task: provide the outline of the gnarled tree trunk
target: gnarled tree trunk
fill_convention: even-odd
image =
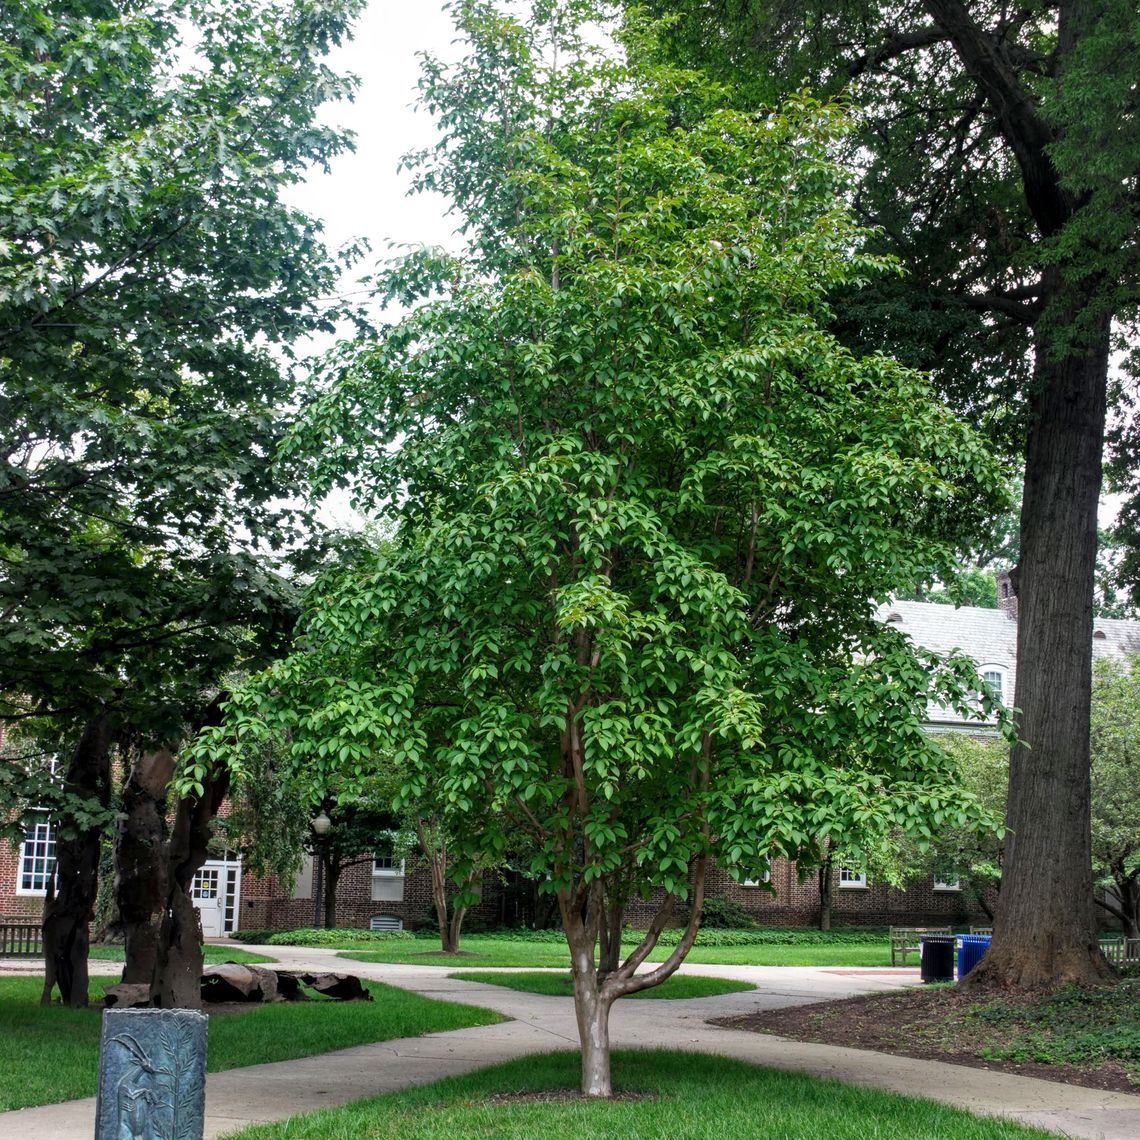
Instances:
[[[155,974],[151,984],[151,1005],[162,1008],[199,1008],[201,1004],[200,986],[203,963],[201,921],[190,894],[193,879],[208,857],[208,843],[211,837],[211,822],[221,805],[229,788],[229,771],[213,771],[205,778],[203,796],[179,800],[169,843],[169,880],[161,926]]]
[[[88,1005],[88,979],[89,924],[94,916],[102,829],[97,827],[75,834],[64,828],[57,837],[55,886],[46,899],[42,928],[45,965],[45,978],[41,1001],[48,1005],[54,987],[58,986],[62,1002],[77,1009]],[[106,809],[111,802],[111,752],[114,739],[111,715],[103,713],[88,723],[70,759],[66,775],[68,790]]]
[[[165,748],[136,756],[125,784],[115,840],[115,905],[118,923],[124,937],[125,959],[123,982],[151,984],[156,972],[165,904],[169,893],[170,868],[165,819],[169,784],[174,771],[175,759],[171,750]]]

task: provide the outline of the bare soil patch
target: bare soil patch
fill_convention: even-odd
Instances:
[[[508,1105],[524,1103],[570,1103],[585,1099],[579,1090],[563,1089],[548,1089],[546,1090],[522,1091],[514,1093],[497,1093],[484,1099],[483,1103],[491,1105]],[[607,1098],[611,1102],[655,1101],[661,1099],[660,1094],[650,1091],[625,1091],[615,1090],[611,1097]]]
[[[1140,1069],[1127,1058],[1100,1057],[1079,1064],[1052,1059],[1065,1050],[1047,1042],[1043,1034],[1042,998],[1038,996],[983,998],[949,987],[936,987],[870,995],[715,1020],[711,1024],[831,1045],[864,1049],[1134,1094],[1140,1093]]]

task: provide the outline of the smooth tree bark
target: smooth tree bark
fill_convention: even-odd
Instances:
[[[62,1002],[76,1009],[88,1006],[88,970],[89,924],[94,918],[102,828],[96,827],[78,831],[64,827],[57,836],[55,882],[46,899],[42,926],[45,970],[42,1004],[50,1004],[54,987],[58,987]],[[88,722],[69,760],[65,781],[68,791],[105,808],[111,803],[111,755],[115,737],[112,716],[103,712]]]
[[[604,970],[596,959],[596,947],[610,911],[603,879],[595,879],[590,885],[558,891],[559,908],[570,952],[576,1018],[581,1048],[581,1095],[606,1098],[613,1095],[610,1049],[609,1018],[613,1003],[619,998],[659,985],[670,977],[684,961],[698,934],[709,860],[704,855],[696,858],[691,872],[689,893],[690,915],[681,938],[666,960],[657,968],[640,974],[636,972],[655,948],[674,911],[678,896],[667,893],[638,947],[612,969]]]
[[[831,930],[833,891],[833,860],[829,857],[822,862],[817,871],[817,878],[820,902],[819,930],[824,931]]]

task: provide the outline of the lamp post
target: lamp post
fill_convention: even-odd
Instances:
[[[314,895],[314,908],[313,929],[320,929],[322,925],[323,889],[324,884],[323,879],[324,853],[327,834],[331,827],[331,820],[323,809],[311,822],[311,826],[315,839],[315,851],[316,873]]]

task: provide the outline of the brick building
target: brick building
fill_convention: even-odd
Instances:
[[[882,607],[878,615],[925,648],[939,653],[959,649],[971,657],[984,677],[1003,698],[1011,701],[1016,679],[1016,594],[1008,573],[998,575],[999,609],[898,601]],[[233,856],[207,862],[195,882],[194,891],[207,936],[243,929],[289,929],[313,924],[317,899],[311,858],[292,882],[243,874],[239,858]],[[971,911],[957,883],[933,880],[911,883],[905,891],[869,879],[859,865],[835,866],[832,872],[832,920],[835,925],[963,924],[982,916]],[[373,926],[431,927],[434,922],[428,871],[378,853],[376,858],[345,869],[337,893],[337,926],[366,928]],[[759,884],[738,884],[714,868],[706,894],[729,898],[769,925],[809,925],[818,921],[820,902],[815,874],[801,884],[794,864],[777,860],[770,870],[770,891]],[[0,915],[39,915],[51,870],[54,842],[47,817],[34,822],[23,845],[15,850],[0,843]],[[488,922],[530,920],[536,912],[532,886],[487,875],[480,904],[472,911]],[[1140,621],[1097,618],[1094,628],[1094,655],[1129,661],[1140,653]],[[993,734],[993,729],[933,705],[929,711],[929,732]],[[635,909],[630,916],[635,925],[640,915]]]

